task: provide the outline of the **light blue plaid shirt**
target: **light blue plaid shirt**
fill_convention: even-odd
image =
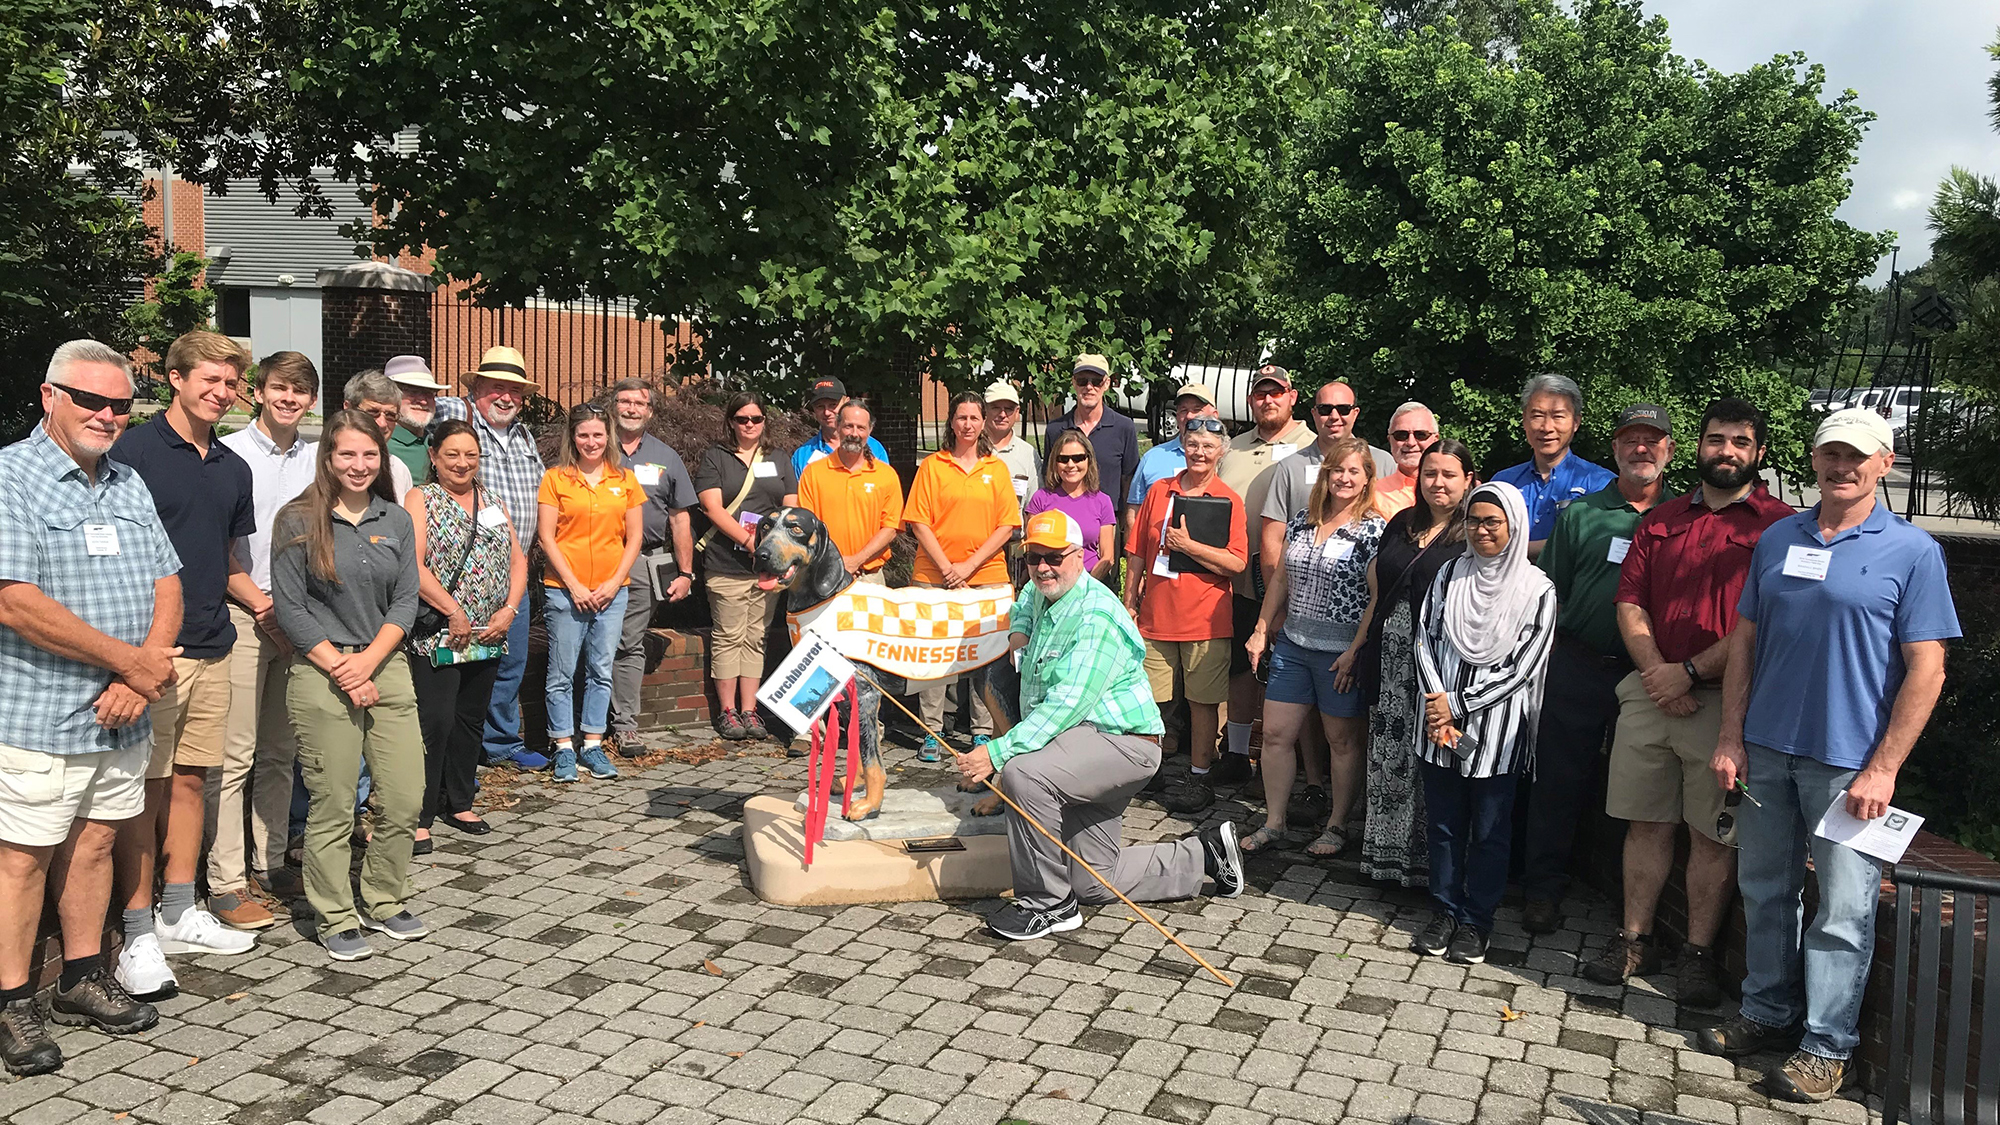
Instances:
[[[533,543],[538,525],[538,497],[544,466],[534,436],[527,426],[517,421],[503,432],[494,430],[465,397],[438,398],[436,416],[439,420],[458,419],[470,421],[478,437],[481,455],[479,477],[481,485],[498,496],[525,548]]]
[[[94,486],[83,471],[38,425],[29,438],[0,450],[0,493],[10,501],[0,507],[0,581],[30,583],[100,633],[132,645],[143,643],[154,619],[154,582],[179,572],[182,564],[166,533],[148,487],[133,469],[104,457]],[[0,629],[0,745],[64,756],[148,745],[152,733],[148,717],[114,731],[98,724],[93,704],[113,679],[110,671],[63,657],[33,645],[12,629]],[[91,554],[87,545],[88,527],[115,528],[117,554]]]

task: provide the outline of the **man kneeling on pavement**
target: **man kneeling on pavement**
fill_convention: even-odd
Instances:
[[[1243,890],[1242,862],[1231,823],[1171,842],[1121,846],[1122,815],[1130,800],[1159,768],[1162,722],[1144,667],[1145,647],[1118,597],[1100,583],[1085,580],[1081,528],[1066,512],[1037,513],[1026,525],[1023,545],[1031,583],[1016,599],[1011,616],[1012,647],[1020,655],[1022,720],[1014,728],[956,759],[963,776],[974,783],[999,774],[998,786],[1021,811],[1059,835],[1074,853],[1135,901],[1160,901],[1190,897],[1211,877],[1217,897],[1233,897]],[[1003,938],[1023,941],[1081,927],[1080,903],[1112,903],[1113,893],[1010,808],[1006,815],[1015,900],[988,919],[989,930]]]

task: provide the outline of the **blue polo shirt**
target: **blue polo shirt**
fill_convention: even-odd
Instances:
[[[134,469],[150,490],[159,518],[181,562],[180,576],[184,603],[183,620],[177,643],[187,658],[207,660],[227,655],[237,637],[225,604],[231,542],[256,531],[253,477],[249,464],[219,440],[220,435],[212,437],[205,457],[174,429],[163,412],[147,424],[129,427],[108,456]]]
[[[1127,505],[1134,507],[1140,506],[1153,483],[1177,474],[1186,467],[1186,457],[1179,436],[1169,441],[1152,447],[1141,456],[1125,501]]]
[[[1840,769],[1861,769],[1887,730],[1894,701],[1905,674],[1901,644],[1961,637],[1941,548],[1932,537],[1878,503],[1864,522],[1826,543],[1817,526],[1818,506],[1769,525],[1756,547],[1738,607],[1741,617],[1757,624],[1755,661],[1743,739]],[[1823,581],[1783,573],[1793,547],[1830,550],[1831,558]]]
[[[1135,422],[1130,418],[1106,404],[1096,425],[1088,434],[1098,461],[1101,490],[1117,501],[1129,495],[1130,482],[1135,474],[1140,460]],[[1056,440],[1063,432],[1076,428],[1073,408],[1049,421],[1045,429],[1043,450],[1052,449]]]
[[[1560,513],[1572,501],[1604,488],[1616,479],[1616,474],[1567,450],[1563,458],[1555,465],[1545,482],[1531,461],[1495,473],[1493,480],[1512,484],[1522,493],[1530,520],[1530,541],[1545,541],[1550,537]]]
[[[794,479],[801,476],[808,464],[831,454],[835,448],[834,444],[829,442],[816,432],[811,439],[794,450],[791,459]],[[879,461],[889,464],[889,458],[883,446],[871,436],[866,444],[871,454]]]

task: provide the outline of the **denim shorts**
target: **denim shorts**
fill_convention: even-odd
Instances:
[[[1356,675],[1350,691],[1340,692],[1335,689],[1335,674],[1330,668],[1342,653],[1308,649],[1293,642],[1281,634],[1276,638],[1270,657],[1270,674],[1265,697],[1270,701],[1316,707],[1324,715],[1337,718],[1358,717],[1366,713]]]

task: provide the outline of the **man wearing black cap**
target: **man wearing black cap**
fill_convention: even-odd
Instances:
[[[1562,511],[1536,564],[1551,578],[1561,604],[1538,735],[1532,781],[1526,784],[1523,851],[1524,927],[1532,933],[1550,933],[1558,926],[1558,907],[1566,887],[1575,827],[1585,810],[1600,801],[1597,788],[1607,729],[1618,713],[1617,683],[1634,668],[1618,630],[1615,603],[1622,563],[1642,515],[1661,501],[1674,447],[1667,412],[1657,405],[1638,403],[1624,409],[1611,440],[1618,476],[1609,484],[1570,503]]]
[[[791,456],[795,481],[803,473],[806,465],[830,455],[839,448],[838,426],[841,407],[848,399],[843,383],[838,379],[823,377],[814,382],[807,395],[807,410],[818,423],[819,429],[814,438],[798,447]],[[885,464],[889,463],[889,458],[883,446],[872,436],[867,439],[868,450],[877,460]]]

